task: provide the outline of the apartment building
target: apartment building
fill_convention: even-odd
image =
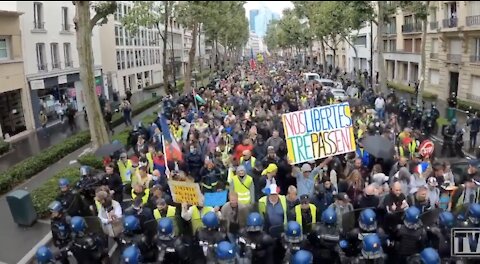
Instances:
[[[64,105],[70,105],[80,111],[84,106],[84,97],[80,80],[78,55],[76,45],[76,36],[73,21],[75,9],[71,1],[6,1],[1,4],[8,4],[17,12],[24,13],[20,18],[20,25],[24,64],[24,75],[30,95],[29,100],[34,113],[33,118],[34,122],[32,128],[40,128],[39,114],[42,110],[48,117],[49,123],[60,122],[55,110]],[[102,64],[98,38],[98,27],[93,30],[92,42],[94,56],[97,95],[104,94],[101,64]]]
[[[348,44],[347,57],[347,66],[345,70],[348,72],[353,72],[353,70],[361,70],[362,72],[366,71],[371,73],[370,65],[371,61],[371,41],[371,37],[372,31],[369,23],[364,26],[358,30],[350,33],[350,41],[354,47],[347,43]]]
[[[428,35],[426,44],[427,56],[426,69],[427,67],[426,86],[426,90],[438,94],[441,99],[447,99],[453,91],[458,94],[458,98],[468,101],[477,102],[480,100],[480,2],[476,1],[436,1],[431,3],[432,10],[428,18],[429,23],[428,28]]]
[[[24,59],[22,49],[22,37],[20,23],[21,12],[18,12],[16,7],[15,2],[2,2],[0,5],[0,138],[4,139],[18,135],[23,132],[31,130],[34,126],[29,92],[25,82],[24,63]]]
[[[344,71],[348,69],[347,66],[347,51],[349,47],[349,44],[345,41],[342,40],[338,38],[334,41],[330,38],[328,42],[329,45],[325,45],[326,63],[328,68],[331,64],[334,68],[338,67],[340,70]],[[333,49],[331,48],[335,48],[335,50]]]

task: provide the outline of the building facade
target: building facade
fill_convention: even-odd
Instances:
[[[0,138],[8,139],[9,138],[32,129],[34,125],[30,100],[30,94],[25,81],[24,62],[24,57],[22,49],[22,37],[20,23],[21,12],[18,12],[16,7],[15,2],[0,3]]]
[[[249,11],[249,23],[250,31],[254,32],[256,27],[255,26],[256,17],[259,13],[259,10],[257,9],[253,9]]]
[[[371,37],[372,32],[370,24],[367,24],[359,30],[351,33],[350,36],[350,42],[355,46],[348,45],[347,56],[347,67],[345,70],[348,72],[353,72],[353,70],[361,70],[362,72],[367,71],[371,75],[371,40],[373,40],[373,37]]]
[[[446,100],[453,93],[457,94],[459,99],[472,102],[478,102],[480,99],[480,2],[476,1],[436,1],[431,3],[432,10],[428,18],[428,35],[426,45],[426,54],[427,58],[426,67],[426,90],[438,94],[439,98]]]

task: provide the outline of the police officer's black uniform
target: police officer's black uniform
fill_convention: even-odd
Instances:
[[[258,231],[248,232],[245,230],[240,231],[240,236],[238,240],[238,244],[240,249],[240,258],[247,258],[251,260],[251,263],[256,263],[273,264],[273,247],[275,242],[273,238],[264,231]]]
[[[311,252],[314,254],[314,263],[322,263],[325,261],[331,261],[331,263],[339,263],[340,259],[340,250],[338,245],[340,238],[340,229],[336,226],[330,225],[326,225],[322,223],[318,223],[318,224],[314,226],[312,232],[308,235],[308,239],[310,243],[315,250]]]

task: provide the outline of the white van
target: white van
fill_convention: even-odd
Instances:
[[[320,78],[319,74],[315,73],[303,73],[303,78],[305,82],[312,81],[312,80],[316,80],[316,81],[320,80]]]

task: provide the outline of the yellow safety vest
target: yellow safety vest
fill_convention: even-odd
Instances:
[[[123,184],[130,182],[131,182],[131,177],[130,175],[130,180],[127,180],[126,174],[128,169],[129,170],[131,171],[132,165],[132,163],[130,159],[128,159],[126,163],[126,166],[122,161],[118,161],[117,164],[122,181]],[[133,174],[132,172],[131,174]]]
[[[232,179],[233,183],[233,187],[234,191],[238,193],[238,200],[241,204],[245,204],[246,205],[250,204],[251,198],[250,188],[253,182],[253,180],[251,176],[247,175],[245,175],[245,180],[244,178],[243,184],[239,177],[239,176],[234,175]]]
[[[101,207],[102,209],[102,204],[100,202],[95,199],[95,204],[97,211],[97,213],[100,212]]]
[[[259,213],[263,215],[265,219],[266,215],[266,208],[267,198],[268,197],[264,196],[259,199],[258,209],[259,207]],[[284,224],[288,223],[287,222],[287,210],[288,210],[286,202],[286,197],[283,195],[278,195],[279,197],[280,202],[284,212]]]
[[[144,196],[142,198],[142,202],[144,205],[148,202],[149,196],[149,190],[148,188],[144,190]],[[134,191],[134,189],[132,189],[131,194],[133,201],[137,196],[137,195]]]
[[[171,217],[171,218],[175,217],[176,213],[176,208],[172,206],[168,206],[167,209],[167,213],[165,217]],[[154,209],[153,214],[155,219],[158,220],[162,218],[161,214],[160,213],[159,209]]]
[[[464,187],[464,188],[461,194],[458,199],[457,203],[455,205],[454,209],[456,210],[460,209],[463,204],[464,204],[465,194],[466,189],[464,184],[461,185]],[[480,195],[480,189],[477,188],[476,192],[476,196],[475,196],[478,202]],[[453,195],[452,196],[453,198]]]
[[[153,157],[151,153],[149,151],[146,155],[147,161],[148,159],[149,167],[149,173],[153,173],[154,168]]]
[[[203,227],[202,217],[207,213],[209,212],[213,212],[215,210],[211,207],[203,207],[200,213],[197,206],[194,205],[193,208],[192,212],[191,225],[193,233],[194,235],[196,232],[196,231]]]
[[[300,224],[301,227],[302,225],[302,220],[301,205],[297,205],[296,207],[295,205],[296,222]],[[315,224],[316,222],[316,206],[312,204],[309,204],[311,214],[312,218],[312,224]]]
[[[251,168],[253,169],[255,165],[256,161],[255,157],[251,156],[250,159]],[[240,159],[240,165],[242,165],[244,161],[243,155]]]
[[[413,141],[408,145],[408,150],[410,153],[410,158],[413,158],[415,153],[416,147],[416,143],[417,142]],[[399,153],[400,157],[405,157],[404,145],[403,147],[403,145],[399,147]]]

